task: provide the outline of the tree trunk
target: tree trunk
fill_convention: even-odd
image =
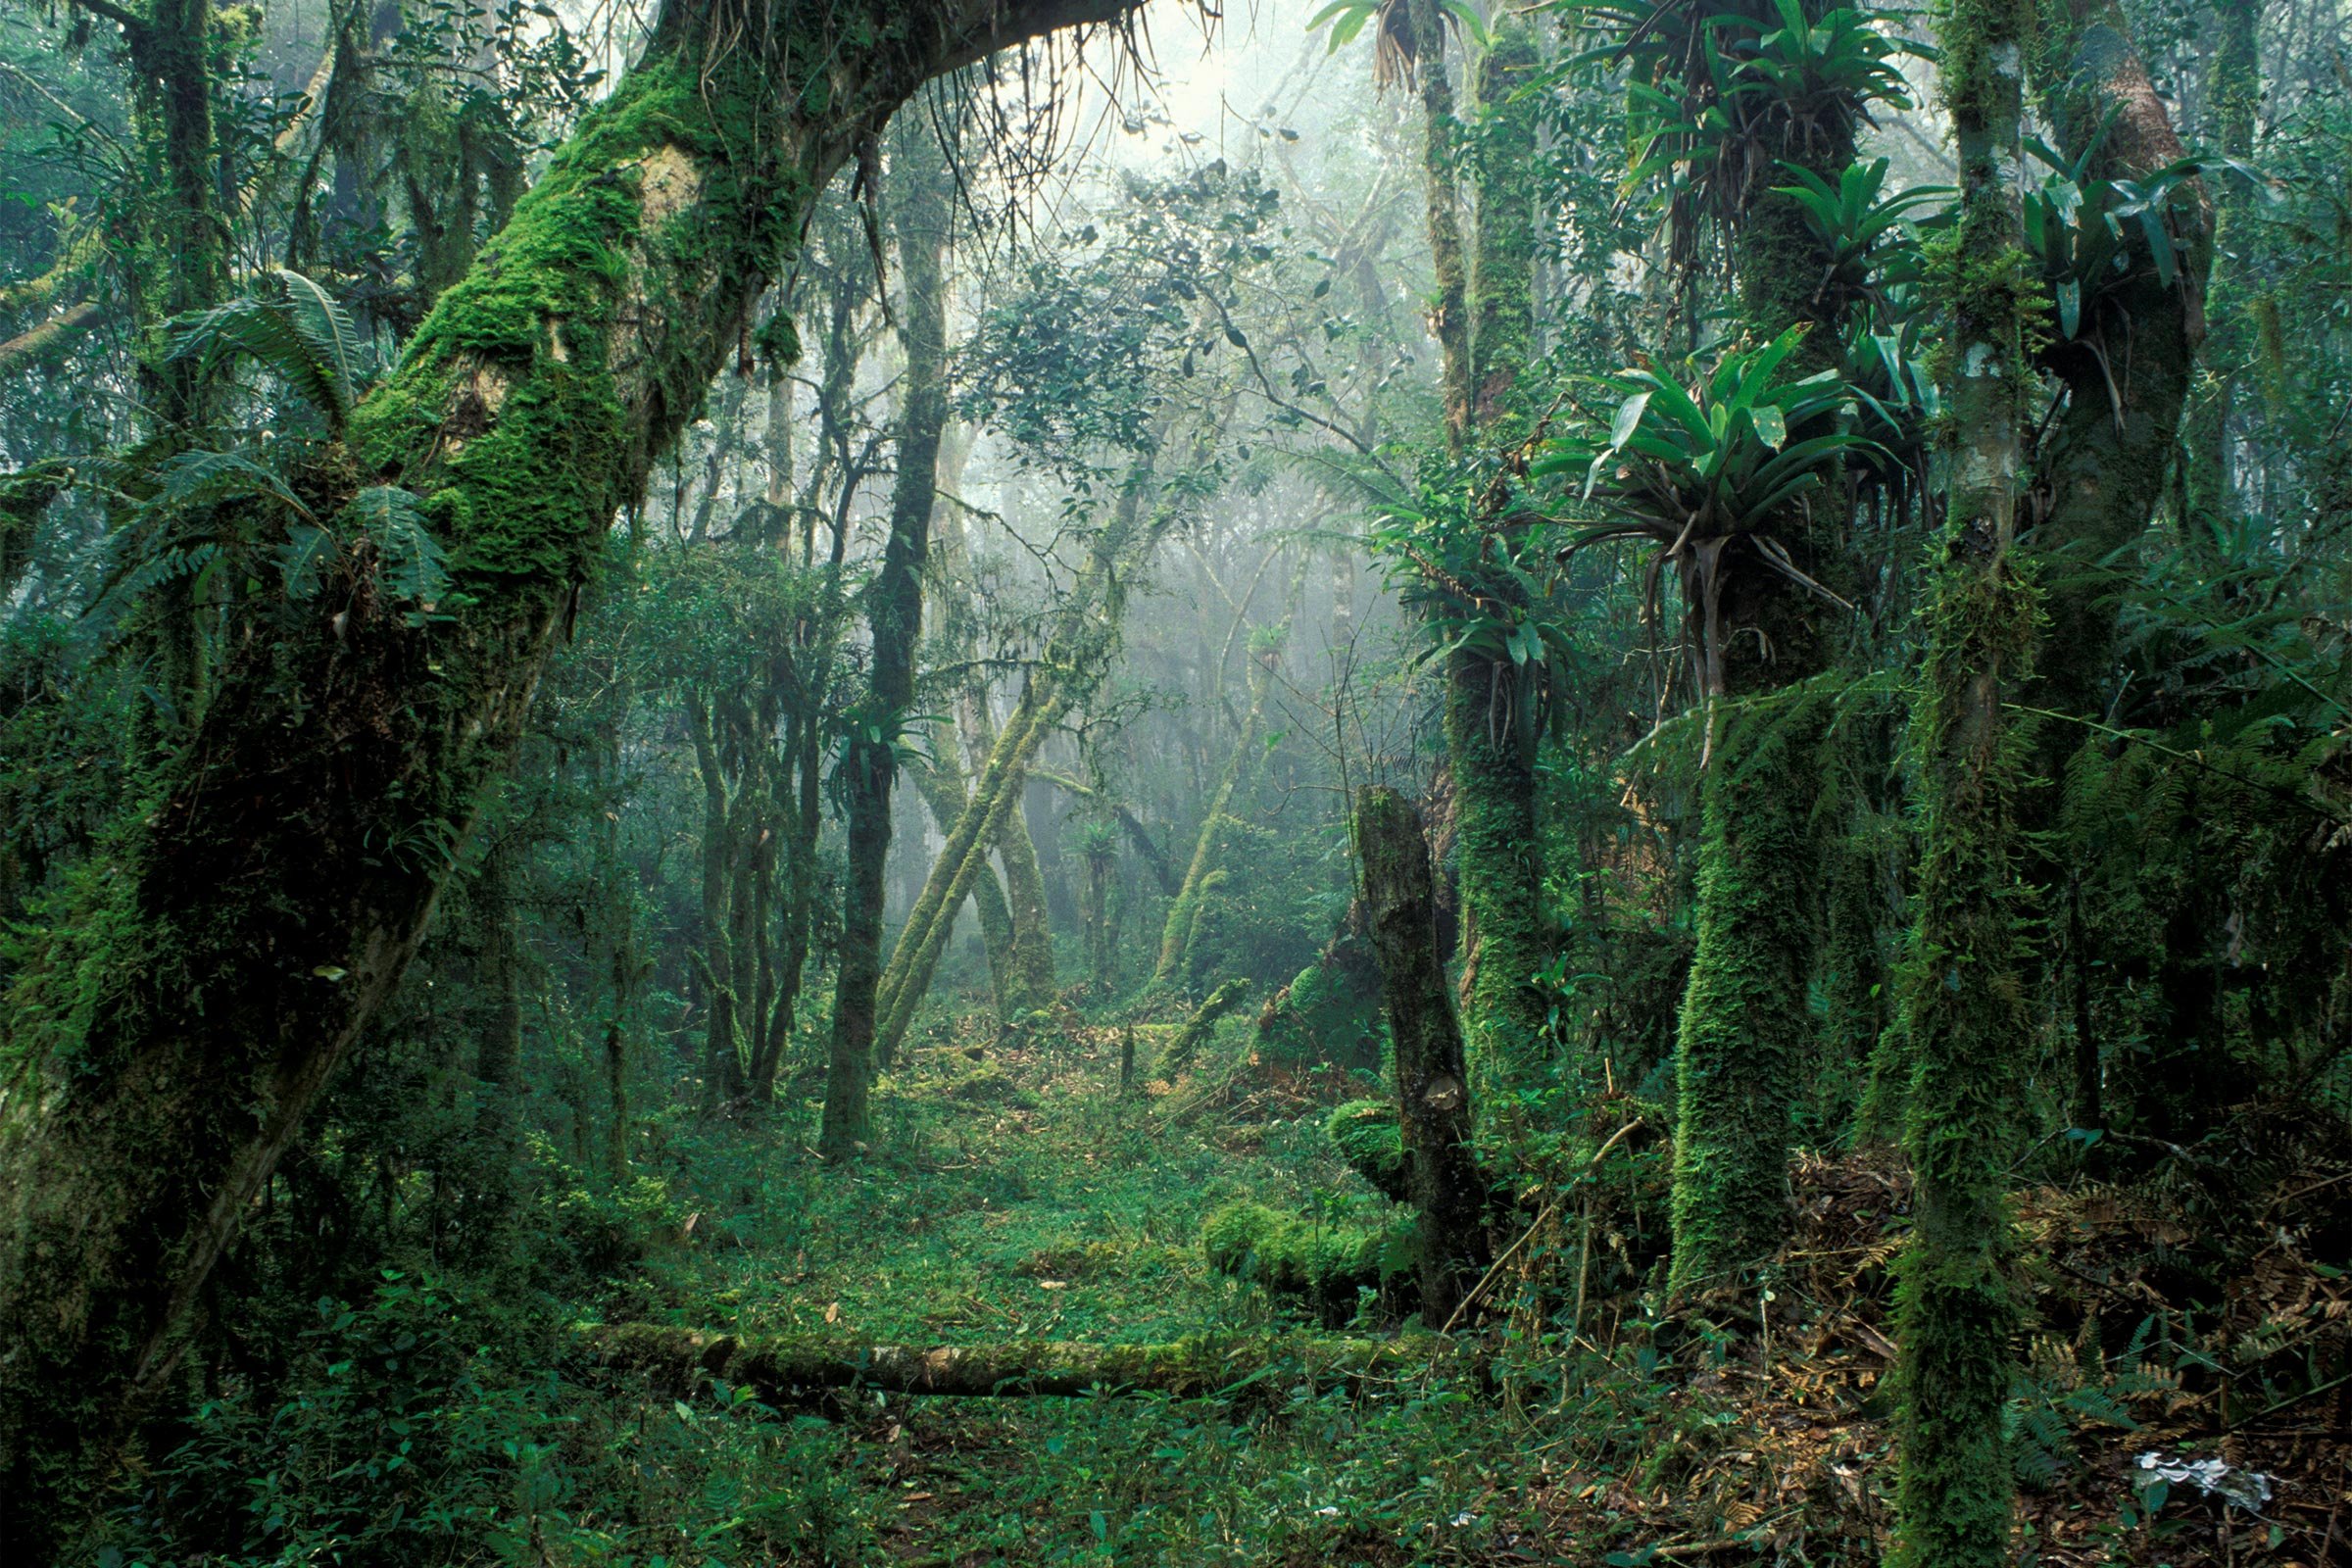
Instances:
[[[1008,998],[1008,1015],[1017,1018],[1053,1005],[1057,993],[1048,896],[1038,852],[1029,828],[1025,805],[1027,774],[1011,787],[1015,798],[997,836],[996,848],[1004,872],[1006,906],[1010,928],[1013,987]]]
[[[1672,1198],[1674,1290],[1728,1283],[1771,1252],[1788,1231],[1787,1169],[1793,1108],[1809,1086],[1818,1047],[1807,996],[1817,936],[1814,894],[1822,845],[1813,820],[1826,705],[1803,684],[1831,666],[1834,643],[1824,605],[1755,563],[1745,546],[1726,554],[1742,564],[1723,577],[1723,689],[1707,693],[1710,753],[1702,782],[1695,918],[1697,937],[1678,1028],[1678,1115]],[[1821,250],[1800,203],[1759,179],[1731,222],[1730,247],[1746,328],[1761,343],[1796,326],[1807,329],[1786,372],[1800,376],[1836,367],[1843,297],[1821,287]],[[1815,580],[1834,585],[1847,576],[1849,512],[1833,501],[1781,511],[1766,521],[1772,535]],[[1851,127],[1860,108],[1848,98],[1827,106],[1778,150],[1780,157],[1836,183],[1854,157]],[[1719,730],[1713,705],[1727,696],[1738,703]],[[1736,6],[1710,4],[1709,10],[1741,15]]]
[[[393,372],[355,413],[348,449],[358,482],[400,484],[419,496],[460,589],[418,622],[375,596],[365,560],[348,555],[324,603],[283,607],[278,633],[245,642],[115,869],[12,985],[7,1014],[15,1062],[0,1100],[0,1433],[1,1547],[42,1561],[96,1455],[116,1444],[180,1362],[182,1325],[211,1269],[344,1054],[405,970],[485,786],[511,759],[532,689],[613,518],[695,410],[827,176],[923,79],[1044,29],[1122,14],[1122,0],[778,0],[747,33],[739,14],[680,0],[663,13],[641,64],[591,113],[466,278],[443,296]]]
[[[900,935],[878,992],[880,1049],[895,1050],[929,985],[952,926],[953,915],[982,869],[1011,811],[1017,808],[1030,764],[1068,705],[1090,688],[1116,643],[1124,573],[1148,559],[1176,514],[1167,506],[1146,512],[1154,461],[1149,453],[1136,464],[1120,493],[1110,522],[1095,538],[1083,575],[1056,618],[1055,629],[1013,712],[1001,730],[963,814],[935,862]]]
[[[642,1323],[585,1329],[580,1342],[609,1368],[649,1378],[661,1387],[686,1390],[708,1376],[780,1402],[827,1390],[857,1389],[912,1395],[1013,1397],[1089,1396],[1151,1394],[1182,1398],[1214,1397],[1260,1382],[1268,1370],[1283,1369],[1282,1387],[1352,1388],[1374,1378],[1428,1367],[1429,1349],[1410,1341],[1350,1340],[1297,1333],[1192,1339],[1167,1344],[1101,1345],[1037,1340],[937,1348],[871,1346],[793,1338],[746,1339]]]
[[[871,652],[870,687],[842,763],[847,842],[841,941],[819,1147],[831,1158],[849,1157],[869,1135],[867,1101],[875,1054],[876,992],[881,973],[881,934],[898,744],[911,708],[922,614],[922,584],[935,501],[940,444],[948,414],[945,260],[956,188],[948,159],[927,120],[908,117],[893,138],[892,217],[903,282],[899,323],[906,360],[897,437],[897,469],[883,564],[868,601]]]
[[[1357,794],[1355,831],[1367,919],[1381,971],[1383,996],[1393,1037],[1407,1194],[1420,1214],[1422,1317],[1432,1327],[1446,1323],[1486,1261],[1486,1186],[1473,1159],[1471,1102],[1463,1039],[1452,1010],[1438,942],[1430,857],[1419,813],[1395,790],[1371,785]]]
[[[1445,737],[1455,796],[1463,950],[1463,1023],[1469,1056],[1492,1131],[1506,1137],[1523,1125],[1529,1101],[1547,1081],[1546,1007],[1532,983],[1549,946],[1544,924],[1536,807],[1536,737],[1519,732],[1525,713],[1516,683],[1535,674],[1466,650],[1447,656]],[[1467,286],[1463,433],[1506,449],[1520,438],[1518,382],[1532,352],[1539,103],[1516,95],[1540,67],[1533,26],[1522,18],[1503,14],[1470,75],[1478,111],[1471,170],[1476,220]],[[1477,589],[1509,614],[1527,612],[1526,591],[1511,571],[1482,571]],[[1506,556],[1518,547],[1506,532],[1492,547]]]
[[[2027,1004],[2017,892],[2019,756],[2003,708],[2033,656],[2036,609],[2008,563],[2024,485],[2026,433],[2035,383],[2026,349],[2038,320],[2039,291],[2023,252],[2023,47],[2034,24],[2034,0],[1987,0],[1939,17],[1942,90],[1953,120],[1961,186],[1952,279],[1942,290],[1951,320],[1950,474],[1945,525],[1926,617],[1927,653],[1911,720],[1918,772],[1920,840],[1916,926],[1904,980],[1913,1075],[1907,1145],[1916,1182],[1915,1230],[1901,1262],[1897,1336],[1903,1357],[1898,1553],[1903,1568],[1997,1568],[2010,1562],[2014,1474],[2002,1424],[2021,1314],[2009,1284],[2013,1240],[2007,1199],[2020,1084],[2031,1068],[2034,1020]]]
[[[2198,396],[2188,408],[2182,461],[2186,466],[2186,504],[2181,521],[2185,549],[2207,571],[2225,565],[2221,532],[2230,525],[2235,507],[2229,445],[2235,382],[2246,369],[2252,343],[2247,259],[2230,253],[2253,238],[2245,230],[2249,200],[2243,179],[2225,184],[2216,215],[2212,275],[2211,329],[2200,358],[2206,372]],[[2257,38],[2264,0],[2219,0],[2220,43],[2211,63],[2208,95],[2214,112],[2213,139],[2224,156],[2243,161],[2252,157],[2256,116],[2261,90]]]
[[[994,867],[984,863],[971,888],[970,901],[976,913],[991,977],[993,1005],[1000,1022],[1008,1022],[1012,1015],[1011,1001],[1016,989],[1012,968],[1013,929],[1003,883]],[[942,763],[922,774],[917,785],[942,834],[951,833],[969,802],[961,771],[945,759],[947,742],[941,742]]]
[[[1250,683],[1250,703],[1232,753],[1207,805],[1187,872],[1166,916],[1159,953],[1152,981],[1155,987],[1175,984],[1181,962],[1190,950],[1205,886],[1236,788],[1257,749],[1257,739],[1275,665],[1270,658],[1252,657]]]
[[[701,877],[701,933],[700,966],[706,994],[706,1029],[702,1095],[706,1111],[714,1111],[739,1100],[743,1089],[743,1070],[736,1026],[738,1006],[734,958],[736,948],[732,906],[740,801],[731,798],[713,736],[713,704],[698,694],[688,696],[686,714],[704,796],[704,818]]]
[[[1470,310],[1455,160],[1458,129],[1446,61],[1446,17],[1437,0],[1405,0],[1416,59],[1414,74],[1422,104],[1425,212],[1436,288],[1429,309],[1430,329],[1441,345],[1441,394],[1448,445],[1457,455],[1465,447],[1471,422]]]
[[[2204,325],[2203,293],[2211,257],[2211,230],[2201,192],[2193,183],[2175,197],[2168,215],[2175,225],[2181,276],[2169,285],[2158,278],[2141,240],[2131,241],[2132,268],[2108,293],[2114,304],[2106,362],[2082,345],[2061,345],[2047,357],[2068,387],[2068,404],[2042,448],[2035,487],[2048,493],[2048,510],[2024,541],[2036,563],[2047,627],[2036,668],[2039,706],[2070,715],[2099,717],[2115,660],[2116,612],[2123,577],[2096,567],[2142,535],[2162,496]],[[2075,0],[2039,28],[2034,65],[2039,95],[2069,158],[2096,148],[2089,173],[2093,178],[2139,178],[2185,156],[2132,45],[2127,21],[2108,0]],[[2044,745],[2042,767],[2054,779],[2083,736],[2074,725],[2052,725]]]

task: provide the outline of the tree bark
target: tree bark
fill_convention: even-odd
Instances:
[[[2036,609],[2009,564],[2025,481],[2029,402],[2036,388],[2026,348],[2038,318],[2039,289],[2023,247],[2023,49],[2034,23],[2033,0],[1973,0],[1939,17],[1942,91],[1952,117],[1961,178],[1954,264],[1939,285],[1952,329],[1947,514],[1926,617],[1928,649],[1911,721],[1919,790],[1920,858],[1915,921],[1903,999],[1914,1063],[1907,1146],[1916,1182],[1915,1231],[1901,1261],[1897,1336],[1903,1359],[1897,1561],[1907,1568],[1997,1568],[2010,1562],[2014,1471],[2002,1426],[2021,1314],[2009,1283],[2014,1245],[2007,1199],[2020,1083],[2031,1069],[2034,1021],[2027,1004],[2017,895],[2019,759],[2003,704],[2033,657]]]
[[[650,466],[691,416],[825,178],[924,79],[1045,29],[1122,15],[1124,0],[776,0],[747,33],[741,12],[680,0],[662,14],[642,63],[592,112],[466,279],[444,296],[392,373],[355,413],[348,482],[400,484],[419,497],[461,590],[417,621],[378,598],[368,563],[347,555],[336,591],[280,611],[278,632],[245,644],[83,918],[62,923],[7,999],[13,1061],[0,1099],[0,1546],[42,1561],[96,1455],[116,1444],[179,1363],[189,1306],[323,1085],[405,970],[486,785],[511,759],[531,692],[617,510],[642,494]]]
[[[869,1133],[867,1102],[875,1054],[876,992],[881,973],[881,935],[897,750],[912,703],[922,615],[922,586],[935,500],[941,439],[948,416],[945,262],[955,194],[954,175],[929,124],[903,122],[894,139],[892,214],[903,283],[899,318],[906,363],[897,437],[897,469],[883,564],[868,601],[871,654],[870,687],[842,763],[847,840],[842,932],[819,1146],[828,1158],[855,1154]]]
[[[1257,748],[1256,743],[1275,665],[1271,658],[1252,658],[1250,681],[1250,703],[1230,758],[1207,804],[1187,872],[1167,914],[1152,984],[1164,987],[1176,981],[1181,962],[1189,952],[1200,912],[1200,903],[1236,789]]]
[[[1363,870],[1363,897],[1394,1045],[1407,1196],[1420,1214],[1422,1320],[1433,1325],[1445,1323],[1486,1261],[1486,1186],[1473,1160],[1470,1089],[1462,1036],[1454,1015],[1438,944],[1430,857],[1419,813],[1396,791],[1370,785],[1357,795],[1355,836]]]

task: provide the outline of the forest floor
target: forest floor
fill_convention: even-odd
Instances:
[[[832,1561],[989,1564],[1816,1563],[1879,1561],[1891,1512],[1890,1272],[1909,1194],[1890,1165],[1850,1157],[1800,1164],[1798,1233],[1780,1263],[1767,1319],[1660,1332],[1639,1294],[1595,1304],[1575,1326],[1519,1312],[1490,1358],[1341,1391],[1318,1391],[1275,1368],[1217,1397],[957,1398],[853,1394],[798,1413],[808,1466],[801,1533]],[[1298,1323],[1256,1289],[1210,1273],[1197,1242],[1204,1215],[1235,1198],[1362,1225],[1386,1207],[1330,1153],[1321,1126],[1328,1104],[1372,1087],[1342,1072],[1296,1079],[1244,1062],[1240,1076],[1120,1089],[1117,1032],[1079,1030],[1034,1045],[1002,1045],[973,1024],[938,1026],[883,1087],[873,1158],[847,1172],[788,1145],[755,1167],[699,1162],[705,1202],[653,1268],[665,1320],[744,1335],[808,1334],[847,1346],[1159,1341]],[[2280,1368],[2352,1335],[2352,1284],[2282,1223],[2220,1321],[2199,1323],[2166,1295],[2181,1213],[2103,1187],[2029,1191],[2021,1216],[2045,1247],[2029,1375],[2014,1405],[2029,1558],[2045,1564],[2352,1563],[2352,1454],[2340,1387],[2278,1404],[2240,1367]],[[2136,1467],[2139,1455],[2221,1461],[2220,1485],[2269,1475],[2272,1498],[2246,1509]],[[1352,1332],[1391,1333],[1374,1315]]]

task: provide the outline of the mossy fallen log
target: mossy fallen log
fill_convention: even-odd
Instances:
[[[660,1325],[626,1324],[585,1327],[578,1338],[600,1368],[640,1375],[663,1387],[685,1389],[706,1376],[781,1403],[830,1390],[866,1389],[908,1395],[1011,1397],[1163,1395],[1179,1397],[1218,1397],[1279,1378],[1285,1388],[1301,1381],[1319,1389],[1354,1389],[1373,1379],[1427,1367],[1433,1346],[1426,1339],[1387,1341],[1292,1333],[1190,1337],[1167,1343],[1115,1345],[1036,1340],[932,1347],[863,1345],[811,1337],[740,1337]]]
[[[1171,1077],[1190,1063],[1217,1021],[1239,1004],[1250,990],[1250,980],[1241,977],[1226,981],[1207,998],[1182,1027],[1160,1056],[1156,1069],[1159,1077]]]
[[[1203,1222],[1201,1241],[1206,1259],[1215,1271],[1256,1282],[1273,1294],[1303,1299],[1330,1326],[1342,1325],[1356,1312],[1360,1291],[1380,1291],[1402,1309],[1409,1309],[1419,1250],[1416,1216],[1400,1212],[1379,1229],[1353,1229],[1323,1225],[1245,1200],[1217,1210]]]

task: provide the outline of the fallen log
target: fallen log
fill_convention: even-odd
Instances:
[[[1033,1340],[931,1348],[862,1345],[793,1336],[748,1338],[649,1324],[589,1326],[578,1331],[582,1347],[607,1370],[634,1373],[670,1389],[690,1388],[704,1375],[780,1402],[826,1391],[864,1389],[910,1395],[1011,1397],[1163,1395],[1179,1397],[1220,1397],[1274,1378],[1323,1389],[1357,1389],[1370,1380],[1430,1366],[1434,1345],[1425,1338],[1384,1341],[1288,1333],[1191,1337],[1167,1343],[1113,1345]]]

